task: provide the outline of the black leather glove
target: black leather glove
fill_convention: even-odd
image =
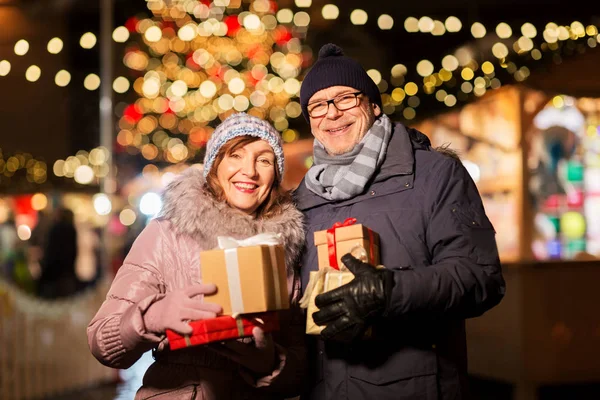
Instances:
[[[384,268],[378,269],[357,259],[350,254],[346,254],[341,259],[344,264],[355,276],[352,281],[338,288],[319,295],[315,298],[315,305],[320,309],[313,314],[313,320],[318,325],[327,325],[320,335],[326,340],[332,339],[344,342],[351,342],[362,337],[364,333],[374,318],[385,314],[394,283],[393,272]]]

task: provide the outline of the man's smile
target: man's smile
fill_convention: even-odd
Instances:
[[[351,123],[347,124],[346,124],[339,127],[327,129],[326,130],[327,133],[334,136],[346,134],[348,130],[348,128],[353,124]]]

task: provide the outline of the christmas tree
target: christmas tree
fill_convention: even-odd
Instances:
[[[297,78],[310,61],[313,53],[302,44],[309,21],[309,14],[288,9],[278,10],[277,2],[265,0],[246,2],[239,0],[146,1],[152,17],[145,18],[131,17],[125,25],[131,34],[131,40],[127,45],[123,61],[132,74],[136,100],[124,108],[119,123],[117,143],[130,153],[140,153],[147,161],[176,163],[198,160],[213,128],[233,112],[245,112],[270,121],[283,135],[285,141],[290,142],[298,139],[298,133],[289,128],[289,120],[301,116],[301,110],[298,98],[300,83]]]

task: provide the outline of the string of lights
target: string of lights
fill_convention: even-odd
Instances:
[[[448,82],[453,86],[457,86],[451,79],[457,74],[463,81],[458,92],[459,96],[465,98],[464,94],[484,95],[486,89],[499,87],[501,83],[498,78],[490,78],[494,73],[494,62],[512,74],[517,82],[524,81],[531,74],[528,67],[517,68],[515,63],[505,62],[509,55],[511,47],[515,55],[526,56],[533,60],[541,60],[544,52],[550,52],[555,62],[560,62],[561,42],[585,40],[587,47],[595,48],[600,38],[596,25],[585,26],[577,20],[567,26],[560,26],[551,22],[547,23],[542,32],[543,41],[537,49],[533,40],[538,35],[537,28],[532,23],[526,22],[520,27],[521,35],[511,44],[503,43],[514,36],[513,28],[503,21],[495,27],[494,31],[499,40],[492,46],[491,51],[496,59],[491,61],[482,61],[480,66],[474,59],[468,46],[460,49],[453,54],[447,54],[441,60],[441,69],[434,73],[434,64],[426,59],[420,61],[415,68],[417,74],[423,78],[422,91],[427,94],[435,93],[438,100],[451,107],[457,103],[457,96],[437,88]],[[390,96],[386,97],[387,112],[391,114],[405,99],[409,99],[419,91],[419,83],[411,81],[406,82],[409,71],[403,64],[397,64],[390,70],[390,83],[392,87]],[[435,36],[459,32],[464,28],[459,18],[450,15],[444,22],[424,16],[420,18],[409,17],[404,20],[404,30],[409,33],[428,33]],[[287,24],[298,21],[302,24],[310,20],[309,15],[303,11],[295,13],[290,9],[281,9],[275,13],[278,23]],[[124,64],[133,69],[139,70],[147,66],[147,57],[138,52],[129,52],[124,59]],[[479,22],[474,22],[469,29],[474,39],[484,39],[490,30]],[[97,44],[96,34],[87,31],[80,37],[79,42],[82,48],[91,49]],[[357,9],[350,12],[350,20],[355,25],[365,25],[368,20],[368,14],[363,10]],[[322,7],[322,17],[326,20],[336,20],[339,16],[339,8],[331,3]],[[130,31],[124,26],[118,26],[113,33],[113,41],[124,44],[130,37]],[[131,86],[127,78],[121,76],[114,79],[113,86],[116,93],[126,93]],[[381,14],[376,21],[381,30],[391,30],[394,24],[393,17],[387,14]],[[64,44],[60,38],[51,38],[46,46],[50,54],[57,54],[62,51]],[[59,86],[68,86],[72,75],[64,69],[55,73],[55,83]],[[88,90],[97,90],[100,84],[100,79],[97,74],[88,74],[83,83]],[[25,72],[26,79],[33,82],[41,77],[41,68],[36,65],[30,65]],[[383,79],[380,71],[372,69],[368,72],[385,93],[390,85]],[[149,41],[163,36],[160,28],[154,27],[147,32],[143,23],[139,28]],[[29,51],[30,43],[22,39],[16,42],[14,49],[16,56],[24,55]],[[194,34],[192,24],[186,24],[176,34],[183,39]],[[0,76],[6,76],[12,70],[9,60],[1,60],[0,65]],[[410,108],[418,106],[419,100],[413,99],[408,105],[405,117],[411,117]],[[296,1],[297,7],[311,7],[311,1]],[[483,81],[476,78],[474,73],[481,68]],[[571,46],[567,45],[567,51]]]
[[[20,170],[26,170],[26,175],[25,177],[28,182],[41,184],[47,180],[47,166],[45,161],[34,158],[31,154],[27,153],[4,154],[0,147],[0,182],[2,178],[7,179],[11,178]]]
[[[96,147],[89,152],[82,150],[78,151],[75,156],[70,156],[65,159],[60,159],[55,161],[52,166],[52,171],[55,177],[60,177],[69,178],[82,185],[97,184],[99,179],[105,177],[109,171],[109,152],[104,147]],[[48,179],[48,165],[43,159],[39,159],[28,153],[4,154],[0,147],[0,183],[3,179],[11,179],[21,170],[25,171],[24,177],[29,183],[44,184]]]
[[[276,2],[260,0],[243,3],[239,0],[168,1],[146,1],[151,17],[138,19],[133,17],[113,31],[112,40],[125,46],[123,63],[134,75],[115,77],[112,87],[119,94],[134,93],[139,98],[124,109],[118,123],[117,144],[131,153],[139,153],[150,162],[166,161],[176,163],[194,159],[210,136],[213,125],[233,111],[244,111],[272,121],[287,143],[299,139],[299,133],[289,127],[289,120],[298,118],[301,113],[297,97],[303,71],[314,61],[313,51],[303,43],[312,19],[321,18],[330,23],[340,19],[340,7],[330,3],[322,6],[319,14],[310,0],[295,0],[296,9],[278,8]],[[600,36],[596,25],[573,21],[569,26],[549,22],[540,28],[527,21],[519,27],[503,22],[491,27],[475,21],[468,28],[457,16],[449,16],[443,20],[426,16],[404,18],[401,28],[407,34],[441,36],[469,29],[474,41],[432,61],[424,59],[411,66],[397,63],[387,73],[369,68],[368,73],[380,88],[385,114],[400,114],[407,120],[416,118],[418,108],[429,95],[449,108],[500,87],[510,81],[522,82],[531,75],[530,63],[546,59],[559,64],[564,57],[597,46]],[[397,23],[390,14],[380,14],[373,19],[365,10],[354,9],[347,14],[351,23],[359,27],[374,20],[381,31],[392,31]],[[87,32],[79,37],[79,46],[91,50],[98,43],[94,32]],[[64,46],[63,39],[54,37],[47,42],[48,54],[59,54]],[[65,87],[71,83],[71,75],[65,68],[55,73],[55,84]],[[85,78],[83,84],[88,90],[97,90],[100,84],[99,75],[92,73]],[[30,43],[23,39],[14,43],[15,56],[22,56],[29,51]],[[26,79],[33,82],[43,73],[38,65],[30,65],[25,72]],[[0,77],[13,73],[9,59],[0,62]],[[76,177],[69,167],[63,171],[55,162],[55,176]],[[479,41],[485,41],[489,51],[483,53]],[[98,170],[92,174],[97,177],[104,173]],[[68,165],[64,159],[57,164]],[[67,159],[79,159],[77,155]]]

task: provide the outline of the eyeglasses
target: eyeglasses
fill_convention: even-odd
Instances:
[[[310,117],[316,118],[321,117],[327,114],[330,104],[333,104],[337,110],[341,111],[345,111],[355,107],[359,105],[360,101],[358,97],[363,92],[359,92],[343,94],[331,99],[315,103],[309,104],[307,108],[308,113]]]

